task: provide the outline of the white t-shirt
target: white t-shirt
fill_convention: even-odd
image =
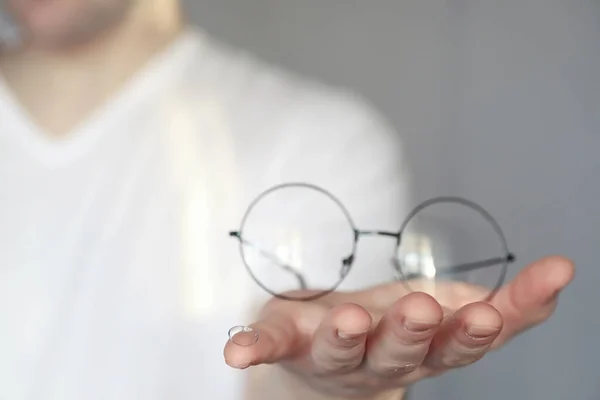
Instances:
[[[33,123],[0,80],[0,399],[90,400],[131,399],[242,399],[247,371],[236,371],[225,365],[222,353],[229,327],[253,322],[255,309],[270,296],[254,283],[241,260],[238,242],[227,233],[238,228],[249,203],[262,191],[283,182],[305,182],[319,185],[336,195],[345,205],[358,227],[397,230],[406,211],[406,179],[399,135],[387,128],[363,102],[345,92],[330,90],[270,66],[236,50],[232,50],[196,31],[188,31],[147,65],[112,100],[62,140],[54,140]],[[394,245],[387,240],[362,240],[354,264],[341,289],[358,288],[387,281],[394,276],[390,263]]]

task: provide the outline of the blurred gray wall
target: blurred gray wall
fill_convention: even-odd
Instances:
[[[553,399],[600,400],[600,271],[597,257],[600,239],[600,0],[272,0],[187,0],[190,19],[215,36],[236,46],[244,47],[267,60],[334,84],[352,87],[375,104],[403,135],[415,179],[417,199],[446,193],[468,197],[484,205],[497,217],[520,260],[511,275],[526,263],[549,253],[562,253],[576,260],[579,275],[564,297],[553,321],[520,337],[502,351],[489,356],[476,365],[420,384],[415,389],[413,399],[503,400],[508,399],[548,400]]]

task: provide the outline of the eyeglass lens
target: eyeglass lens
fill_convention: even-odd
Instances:
[[[395,268],[407,291],[424,291],[446,303],[461,304],[487,299],[503,281],[507,263],[512,261],[501,231],[490,215],[473,203],[449,198],[442,198],[420,206],[411,213],[402,225],[399,245],[391,256],[391,265],[371,266],[352,266],[360,235],[343,204],[327,191],[314,186],[302,184],[289,184],[273,188],[262,194],[248,209],[239,232],[231,233],[239,239],[244,263],[253,279],[265,290],[273,295],[294,300],[303,300],[336,289],[352,268]]]

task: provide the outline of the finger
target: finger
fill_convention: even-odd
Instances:
[[[272,314],[269,318],[249,326],[257,336],[252,342],[241,343],[239,340],[229,340],[226,344],[224,350],[224,355],[225,361],[229,366],[240,369],[244,369],[254,365],[265,364],[271,364],[293,356],[293,352],[297,349],[300,344],[301,337],[294,321],[290,316],[282,314]]]
[[[430,350],[425,360],[424,365],[437,370],[460,367],[471,364],[480,359],[485,355],[502,329],[503,323],[502,317],[498,311],[488,303],[479,302],[470,304],[462,308],[444,321],[441,328],[432,341]]]
[[[363,308],[355,304],[344,304],[331,310],[315,332],[311,352],[315,370],[320,374],[335,374],[356,369],[363,361],[367,335],[372,325],[371,315]]]
[[[542,322],[549,318],[556,307],[558,294],[571,282],[574,277],[575,268],[571,261],[562,257],[547,257],[531,264],[521,271],[515,279],[500,290],[491,302],[501,313],[505,322],[503,331],[494,346],[497,347],[518,333]]]
[[[443,310],[435,299],[424,293],[412,293],[402,298],[390,308],[378,325],[375,331],[369,339],[366,361],[367,369],[377,375],[391,378],[402,376],[412,371],[422,362],[428,351],[429,345],[443,318]]]

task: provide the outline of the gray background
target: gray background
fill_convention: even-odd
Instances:
[[[403,135],[415,179],[417,199],[446,193],[465,196],[483,204],[498,218],[520,260],[510,275],[527,262],[550,253],[562,253],[574,259],[579,267],[576,280],[563,296],[554,320],[520,337],[505,348],[475,365],[416,386],[413,399],[436,399],[495,400],[600,399],[600,332],[598,295],[600,278],[597,262],[600,186],[594,176],[600,172],[600,0],[362,0],[187,0],[190,18],[205,30],[231,44],[248,49],[267,60],[334,84],[353,88],[372,102]]]

